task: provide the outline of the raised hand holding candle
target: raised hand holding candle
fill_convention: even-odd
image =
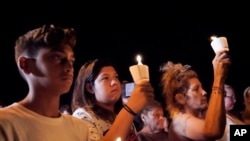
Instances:
[[[224,50],[229,51],[229,49],[227,39],[226,37],[218,37],[212,36],[211,38],[212,40],[211,45],[215,53],[220,52],[218,51],[223,51]]]
[[[142,64],[141,60],[141,56],[139,55],[137,55],[137,59],[138,63],[137,65],[130,66],[129,69],[132,76],[133,77],[133,81],[136,83],[137,83],[141,80],[145,80],[149,81],[149,70],[147,65]]]

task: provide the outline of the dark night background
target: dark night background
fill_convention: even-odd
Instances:
[[[171,1],[165,2],[121,3],[82,3],[71,1],[56,3],[41,1],[41,3],[37,2],[27,6],[24,2],[15,3],[15,7],[11,4],[1,5],[6,9],[1,11],[0,49],[2,82],[0,98],[7,106],[15,101],[21,100],[27,94],[27,88],[26,84],[19,75],[14,60],[14,42],[19,35],[23,34],[29,30],[36,28],[44,24],[52,24],[75,28],[78,35],[78,41],[76,49],[76,58],[75,71],[77,72],[82,64],[90,59],[103,57],[111,59],[118,68],[121,80],[125,80],[132,81],[129,71],[129,66],[136,64],[135,56],[140,53],[143,58],[143,63],[149,65],[151,81],[156,91],[156,97],[159,98],[160,92],[158,86],[160,74],[158,70],[160,65],[170,60],[176,63],[178,62],[191,65],[198,73],[205,89],[210,92],[213,78],[212,65],[212,60],[215,55],[210,45],[210,35],[227,36],[232,63],[228,77],[227,82],[235,88],[237,97],[237,102],[236,109],[242,109],[242,101],[243,91],[250,83],[250,73],[249,36],[249,8],[245,3],[226,2],[201,2],[197,3],[185,2],[180,3]],[[71,97],[70,93],[62,96],[62,103],[68,103]]]

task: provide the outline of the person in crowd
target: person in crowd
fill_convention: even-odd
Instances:
[[[230,133],[229,128],[230,130],[230,125],[242,125],[244,124],[243,121],[240,120],[235,113],[232,112],[234,108],[236,101],[236,97],[234,88],[230,85],[229,84],[225,84],[224,87],[224,100],[226,115],[226,124],[223,137],[221,139],[215,140],[218,141],[230,141]]]
[[[224,85],[227,75],[229,67],[231,63],[230,58],[227,51],[222,51],[218,53],[217,52],[212,62],[213,65],[214,77],[210,99],[208,104],[207,96],[207,92],[204,90],[196,72],[192,69],[190,65],[184,65],[180,63],[173,63],[171,60],[161,66],[162,75],[160,85],[161,85],[163,94],[166,99],[166,109],[169,113],[171,120],[169,131],[169,140],[179,141],[202,140],[215,140],[221,138],[224,132],[226,122],[226,118],[224,102]],[[207,109],[205,118],[201,117],[203,109]]]
[[[155,141],[161,139],[161,141],[168,141],[168,121],[164,113],[162,105],[157,101],[153,101],[147,105],[143,110],[140,115],[141,118],[143,122],[143,128],[138,132],[138,136],[140,140],[141,141]]]
[[[242,119],[246,125],[247,124],[250,125],[250,86],[249,86],[245,88],[243,95],[244,101],[244,105],[245,107],[241,114],[242,114]]]
[[[63,104],[61,105],[60,105],[59,109],[60,113],[65,114],[72,115],[72,113],[71,106],[68,104]]]
[[[76,34],[74,28],[64,28],[52,25],[45,25],[29,31],[17,38],[15,45],[15,56],[16,64],[22,78],[24,79],[28,86],[27,96],[23,99],[10,105],[0,109],[0,137],[1,141],[38,141],[51,140],[70,141],[88,141],[89,134],[87,125],[81,120],[69,115],[59,113],[60,95],[68,93],[72,84],[74,71],[73,65],[75,61],[74,52],[73,50],[76,44]],[[103,139],[103,141],[112,140],[119,138],[123,140],[127,134],[133,121],[134,117],[130,112],[140,112],[150,99],[154,98],[153,89],[150,83],[141,81],[137,86],[127,105],[132,111],[121,110],[109,131]]]
[[[20,101],[12,104],[0,110],[0,137],[1,141],[31,141],[58,140],[62,141],[73,140],[78,141],[87,139],[88,134],[86,125],[80,120],[68,115],[63,115],[58,111],[59,107],[60,96],[69,91],[73,80],[73,75],[74,71],[73,66],[75,59],[73,51],[76,43],[76,38],[74,29],[57,27],[53,25],[45,25],[36,29],[29,31],[25,34],[20,36],[16,41],[15,48],[15,58],[18,69],[22,78],[27,82],[29,90],[26,97]]]
[[[129,111],[135,116],[136,114],[130,110],[128,105],[123,103],[121,95],[122,91],[122,86],[119,77],[118,73],[115,67],[109,60],[103,59],[94,59],[96,60],[91,60],[87,62],[83,65],[79,71],[73,91],[72,107],[73,109],[73,116],[84,120],[89,127],[89,137],[93,140],[100,140],[104,136],[111,126],[120,110],[124,108]],[[137,139],[135,127],[131,125],[131,129],[128,135],[126,140],[135,140]],[[134,91],[132,91],[133,96]]]

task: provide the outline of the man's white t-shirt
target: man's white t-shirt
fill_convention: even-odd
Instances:
[[[88,141],[88,128],[83,121],[72,116],[63,114],[57,118],[52,118],[40,115],[32,111],[17,103],[13,103],[13,104],[7,107],[0,109],[0,141]]]

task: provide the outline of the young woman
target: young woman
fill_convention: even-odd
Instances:
[[[134,116],[139,112],[135,111],[131,107],[131,102],[129,102],[123,106],[123,103],[121,97],[121,93],[122,89],[118,74],[113,64],[106,60],[97,59],[86,62],[81,68],[78,74],[73,92],[73,100],[72,102],[73,116],[84,120],[89,128],[90,140],[100,140],[109,130],[115,119],[117,115],[122,108],[126,110]],[[137,140],[136,131],[132,125],[126,140]],[[143,86],[137,85],[135,89],[131,94],[136,93],[142,90],[151,91],[151,86]]]

